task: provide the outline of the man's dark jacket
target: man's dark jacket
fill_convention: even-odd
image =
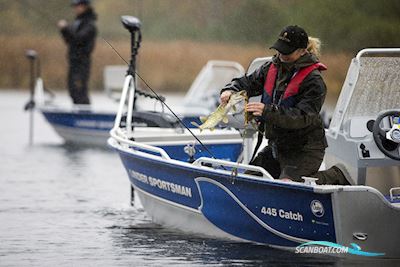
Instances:
[[[77,16],[74,22],[67,27],[60,30],[65,41],[68,45],[68,57],[69,61],[68,84],[69,92],[74,104],[91,104],[88,95],[88,84],[90,73],[91,64],[90,55],[94,48],[97,31],[95,24],[96,16],[91,7],[89,7],[85,12]]]
[[[294,74],[300,69],[311,65],[318,62],[317,58],[311,54],[306,54],[294,63],[290,64],[282,63],[276,55],[271,62],[268,62],[249,75],[234,79],[220,91],[230,90],[237,91],[246,90],[250,97],[264,94],[264,85],[270,64],[274,64],[278,67],[278,72],[274,88],[276,92],[276,96],[272,104],[266,104],[262,115],[261,120],[264,125],[265,137],[269,140],[269,144],[275,144],[280,151],[297,150],[323,150],[327,145],[322,119],[319,114],[325,98],[326,92],[326,86],[319,70],[314,70],[304,79],[299,88],[298,94],[294,95],[294,104],[290,107],[286,107],[277,103]]]
[[[92,8],[88,8],[86,12],[76,17],[73,23],[67,27],[61,30],[62,35],[65,41],[68,45],[68,55],[70,63],[81,62],[90,62],[90,55],[94,48],[97,31],[95,25],[95,21],[97,17]]]

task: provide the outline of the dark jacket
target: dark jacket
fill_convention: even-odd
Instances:
[[[72,24],[61,30],[61,33],[65,41],[68,45],[68,57],[71,62],[90,62],[90,55],[94,48],[97,31],[95,24],[97,17],[92,8],[88,8],[86,12],[76,17],[76,18]]]
[[[280,104],[279,100],[284,92],[293,75],[300,69],[311,65],[319,61],[317,58],[310,54],[306,54],[294,63],[288,64],[280,62],[279,58],[275,56],[272,61],[265,64],[251,74],[234,79],[220,91],[231,90],[235,91],[246,90],[249,96],[255,96],[265,94],[264,87],[267,73],[271,64],[275,64],[278,68],[278,72],[274,88],[274,98],[271,104],[266,104],[261,119],[264,129],[265,137],[269,139],[269,144],[275,144],[278,149],[282,151],[295,150],[314,149],[323,150],[327,145],[322,120],[319,114],[325,98],[326,92],[326,86],[322,78],[319,70],[312,71],[303,81],[300,85],[298,93],[294,96],[290,106]]]

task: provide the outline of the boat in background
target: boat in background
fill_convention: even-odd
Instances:
[[[109,132],[113,126],[115,121],[117,105],[111,99],[108,109],[98,108],[94,105],[63,105],[55,102],[54,99],[46,100],[43,81],[38,73],[40,73],[37,62],[37,53],[31,50],[27,55],[31,62],[31,67],[37,69],[31,71],[32,80],[35,85],[32,94],[31,105],[27,104],[27,109],[33,108],[32,104],[36,102],[36,107],[43,115],[54,129],[66,142],[81,145],[97,145],[105,147],[109,136]],[[238,62],[211,60],[203,67],[179,105],[174,105],[174,110],[186,127],[194,127],[191,122],[201,123],[199,117],[210,114],[218,105],[220,89],[234,78],[244,75],[244,69]],[[162,109],[157,109],[156,102],[165,98],[135,89],[135,99],[130,107],[134,111],[131,115],[132,127],[181,128],[180,121],[161,105]],[[133,23],[125,21],[124,26],[131,32],[132,44],[132,58],[125,71],[128,75],[132,75],[134,84],[136,83],[135,66],[141,39],[140,21],[136,19]],[[117,68],[108,67],[105,72],[106,92],[113,97],[121,93],[110,88],[121,80],[121,67]],[[140,104],[143,98],[151,99],[154,103],[146,106]],[[128,107],[124,106],[124,114]],[[125,116],[121,122],[125,124]],[[122,88],[122,82],[119,87]],[[155,107],[153,109],[147,107]]]
[[[400,234],[400,174],[400,123],[399,96],[400,81],[398,73],[400,69],[400,58],[392,55],[400,53],[400,49],[366,49],[359,52],[351,64],[328,132],[329,147],[326,153],[327,167],[335,165],[340,167],[352,185],[348,186],[332,185],[316,185],[316,178],[304,177],[304,183],[274,180],[269,173],[260,167],[248,165],[248,161],[227,160],[208,155],[195,158],[193,162],[174,157],[174,152],[165,150],[160,139],[157,146],[131,139],[130,124],[121,127],[119,119],[123,113],[119,109],[114,127],[110,132],[109,145],[117,151],[126,170],[130,181],[146,212],[155,223],[191,233],[225,239],[256,243],[293,251],[303,246],[331,247],[343,249],[343,254],[332,254],[336,256],[354,255],[399,258],[400,254],[397,238]],[[132,95],[125,92],[120,102],[131,101]],[[244,141],[243,151],[249,155],[253,150]],[[202,142],[214,142],[213,136],[204,136]],[[180,150],[186,146],[183,141]],[[256,172],[261,176],[248,174]],[[251,135],[243,138],[251,139]],[[196,132],[200,139],[201,133]]]
[[[53,102],[45,101],[43,91],[43,81],[38,77],[36,84],[35,91],[37,108],[43,115],[58,134],[68,143],[105,146],[110,131],[114,124],[116,104],[111,100],[107,109],[103,108],[99,109],[94,106],[82,105],[63,105]],[[182,100],[183,105],[175,105],[178,115],[187,127],[193,128],[192,122],[201,123],[198,117],[210,114],[214,109],[218,100],[219,90],[234,77],[242,75],[241,67],[235,62],[213,60],[207,63],[198,76],[186,95]],[[155,110],[146,110],[140,103],[136,103],[136,106],[142,106],[142,110],[136,110],[133,116],[134,127],[154,127],[169,128],[180,127],[178,122],[169,112],[158,109],[156,103],[150,105]],[[225,73],[225,76],[216,76],[216,73]],[[208,86],[202,86],[207,84],[206,80],[209,80]],[[142,101],[139,95],[138,102]],[[159,101],[153,98],[154,102]],[[195,99],[199,100],[194,103]]]

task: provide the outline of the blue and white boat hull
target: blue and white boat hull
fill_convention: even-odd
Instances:
[[[70,143],[83,145],[104,146],[107,144],[107,140],[109,136],[109,132],[114,125],[116,115],[115,112],[98,111],[94,111],[87,107],[68,108],[52,106],[41,106],[40,111],[59,136],[63,138],[66,143]],[[132,126],[140,128],[147,127],[172,127],[167,123],[171,116],[165,115],[165,117],[169,117],[165,121],[161,121],[163,116],[161,113],[148,111],[140,113],[147,113],[147,115],[154,115],[149,119],[144,116],[135,118]],[[182,121],[190,128],[194,127],[191,122],[201,123],[198,116],[187,116],[182,118]],[[156,120],[152,119],[157,116],[161,118]],[[163,130],[160,128],[159,132]]]
[[[242,174],[235,177],[229,172],[221,170],[216,170],[196,164],[187,164],[172,159],[166,160],[161,157],[138,151],[132,151],[119,148],[110,138],[109,143],[118,150],[123,163],[128,173],[130,181],[137,191],[144,208],[155,221],[165,225],[187,230],[197,233],[214,236],[221,236],[276,246],[292,247],[311,240],[328,240],[332,242],[336,241],[335,227],[333,217],[331,193],[315,193],[312,187],[299,184],[289,184]],[[311,207],[313,202],[317,202],[324,207],[324,214],[320,218],[313,214]],[[199,222],[203,227],[198,227]]]
[[[76,143],[88,145],[105,145],[110,130],[113,126],[116,114],[100,112],[94,113],[89,110],[68,110],[54,107],[50,108],[45,107],[40,109],[43,115],[59,136],[63,138],[68,143]]]
[[[252,242],[293,250],[298,246],[306,242],[319,241],[335,243],[350,247],[351,243],[356,243],[365,251],[379,252],[378,255],[388,257],[400,257],[400,247],[396,245],[392,237],[400,235],[400,229],[395,226],[400,224],[400,207],[384,198],[380,192],[367,186],[308,185],[301,183],[279,181],[264,177],[257,177],[239,173],[236,177],[229,169],[234,163],[229,163],[225,170],[202,166],[215,160],[205,158],[201,158],[192,164],[139,150],[132,147],[125,147],[110,137],[109,144],[118,151],[123,164],[145,210],[156,223],[188,232],[212,237]],[[379,228],[377,224],[377,214],[379,218]],[[224,161],[216,161],[216,165]]]

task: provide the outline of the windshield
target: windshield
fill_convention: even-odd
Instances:
[[[361,66],[358,78],[352,95],[345,114],[344,122],[350,118],[357,116],[377,116],[377,114],[383,110],[394,109],[400,109],[400,57],[362,57],[360,60]]]

